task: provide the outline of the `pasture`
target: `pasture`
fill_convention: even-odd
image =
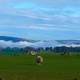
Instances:
[[[68,55],[64,56],[58,55],[47,54],[43,54],[44,61],[42,65],[37,65],[35,62],[35,56],[30,55],[22,56],[0,56],[0,78],[2,78],[2,80],[80,80],[80,56],[72,55],[74,56],[66,56]]]

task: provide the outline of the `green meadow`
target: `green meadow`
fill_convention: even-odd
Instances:
[[[2,80],[80,80],[80,56],[75,56],[77,55],[69,56],[68,55],[64,56],[58,55],[46,54],[41,55],[43,56],[44,60],[43,64],[39,65],[36,64],[35,60],[35,56],[30,55],[20,56],[10,56],[4,55],[6,56],[0,56],[0,78],[2,78]]]

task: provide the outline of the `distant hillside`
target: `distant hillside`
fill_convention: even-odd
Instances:
[[[80,45],[80,40],[55,40],[58,42],[62,44],[73,44]]]
[[[37,41],[33,40],[29,40],[22,38],[13,37],[7,36],[0,36],[0,40],[9,41],[17,42],[22,41],[32,42],[32,43]]]
[[[1,48],[12,47],[10,48],[16,47],[21,48],[28,47],[32,47],[36,48],[43,47],[43,48],[50,47],[63,46],[65,46],[70,47],[70,46],[74,47],[78,46],[76,47],[80,47],[80,40],[32,40],[21,38],[14,37],[4,36],[0,36],[0,48],[3,47]]]

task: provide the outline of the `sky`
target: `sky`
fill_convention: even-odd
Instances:
[[[8,36],[19,37],[28,39],[39,40],[61,40],[65,39],[70,40],[79,40],[80,38],[80,0],[0,0],[0,36]]]

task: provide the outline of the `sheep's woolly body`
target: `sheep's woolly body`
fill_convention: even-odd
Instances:
[[[43,58],[41,56],[37,56],[36,62],[39,64],[43,63]]]

